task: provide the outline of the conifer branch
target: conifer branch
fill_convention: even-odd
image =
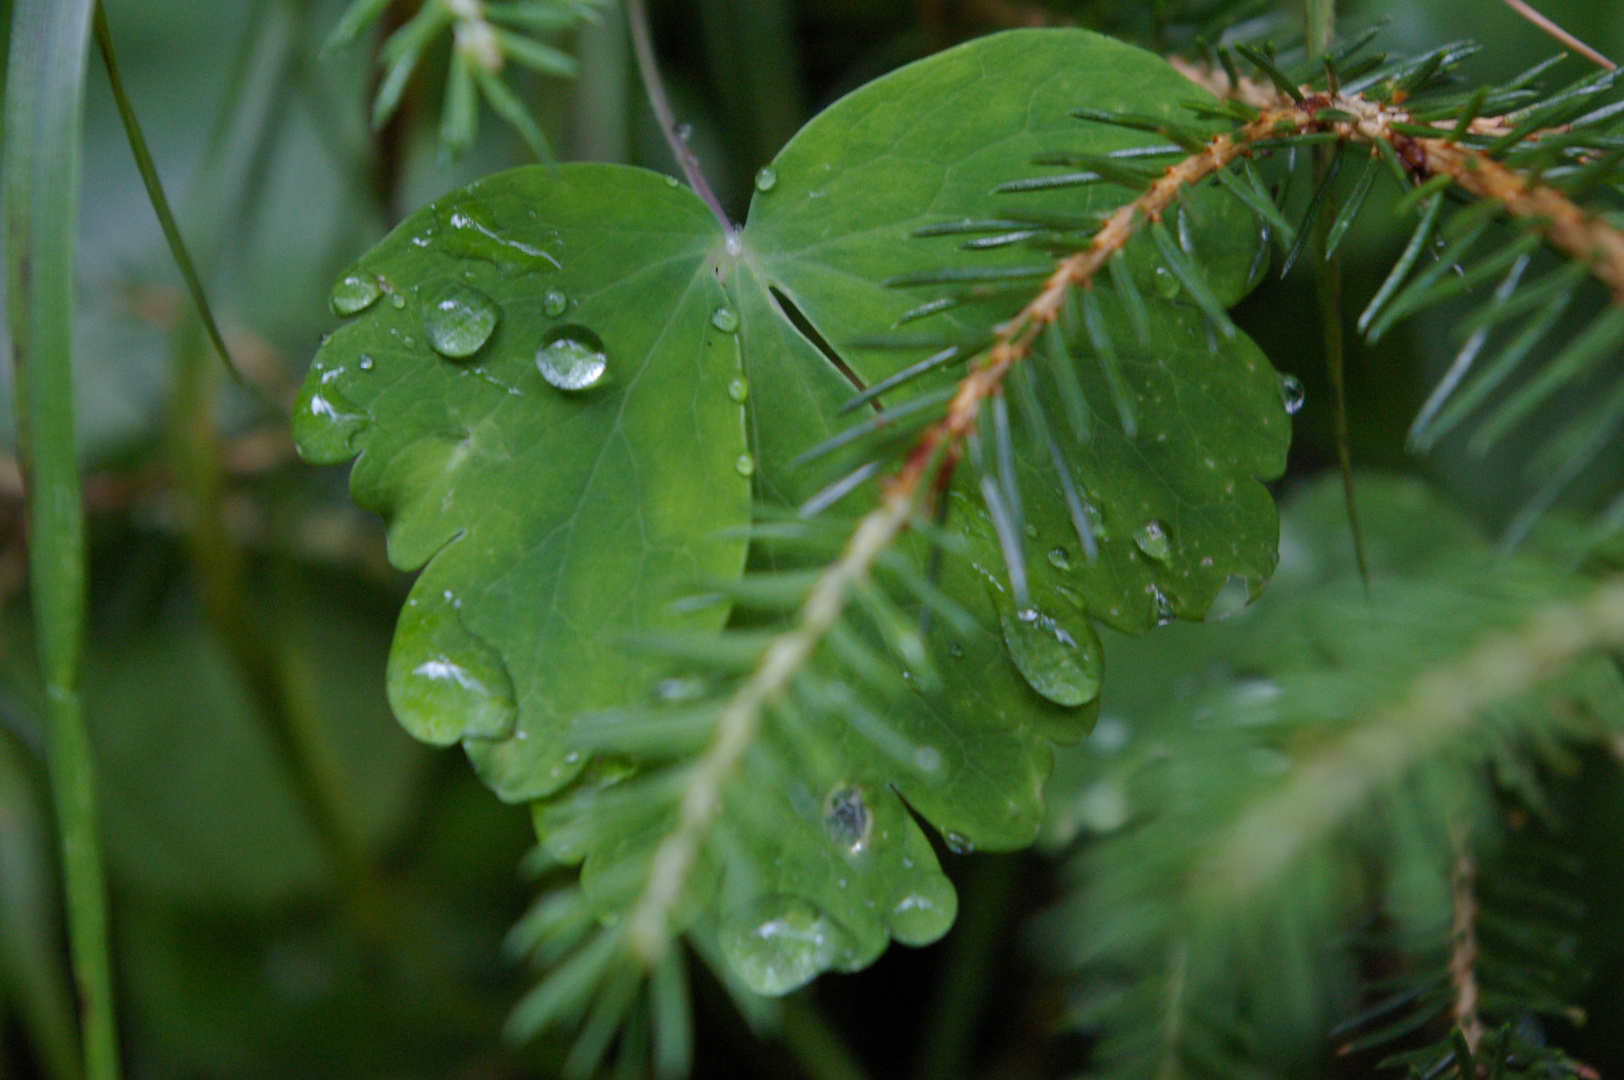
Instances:
[[[1624,645],[1624,578],[1612,578],[1583,601],[1556,603],[1536,612],[1521,631],[1492,638],[1455,663],[1433,671],[1418,680],[1404,701],[1329,743],[1294,768],[1290,781],[1249,809],[1229,830],[1196,874],[1222,903],[1237,904],[1278,878],[1300,854],[1344,822],[1381,788],[1462,735],[1485,707],[1535,689],[1589,652]]]

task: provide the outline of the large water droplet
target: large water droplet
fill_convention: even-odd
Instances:
[[[518,715],[513,685],[503,660],[493,647],[471,634],[463,624],[455,600],[445,601],[442,596],[420,588],[402,611],[387,668],[388,699],[402,726],[414,737],[434,745],[450,745],[462,739],[504,739],[511,735]]]
[[[478,290],[460,283],[453,283],[441,289],[424,313],[424,324],[432,349],[444,356],[455,359],[471,357],[483,347],[493,334],[500,318],[500,308],[491,298]]]
[[[892,904],[889,927],[892,938],[901,944],[918,947],[930,944],[943,936],[952,925],[957,911],[957,898],[951,882],[940,873],[932,873],[918,881],[910,882],[907,891]]]
[[[839,962],[851,951],[847,933],[809,901],[799,897],[764,897],[736,915],[726,919],[720,935],[722,950],[732,970],[756,993],[777,997],[792,992]]]
[[[338,369],[322,371],[321,377],[308,383],[308,396],[302,396],[295,408],[292,423],[294,437],[301,456],[310,463],[321,465],[342,463],[354,456],[353,439],[367,426],[368,418],[364,411],[331,385],[331,377],[339,374]]]
[[[1305,404],[1306,392],[1301,382],[1292,376],[1283,374],[1279,378],[1279,385],[1283,404],[1288,415],[1296,415]]]
[[[1001,623],[1007,648],[1012,660],[1032,689],[1048,700],[1065,707],[1079,707],[1095,699],[1099,693],[1103,669],[1103,649],[1095,632],[1086,619],[1066,625],[1036,610],[1017,612],[1006,609],[1001,615]]]
[[[966,855],[975,852],[975,844],[971,839],[955,831],[949,831],[943,834],[943,839],[950,852],[959,855]]]
[[[737,331],[739,327],[739,315],[728,307],[720,307],[714,312],[711,320],[714,327],[722,333],[731,334]]]
[[[849,785],[843,785],[832,790],[825,800],[823,820],[828,834],[835,843],[853,854],[858,854],[867,846],[873,827],[873,815],[865,800],[863,790]]]
[[[735,464],[736,470],[740,476],[747,478],[753,477],[755,470],[755,462],[753,456],[747,453],[739,456]]]
[[[778,175],[775,169],[770,166],[764,166],[758,171],[755,182],[757,190],[764,193],[772,190],[778,182]]]
[[[736,402],[742,404],[748,400],[749,390],[747,379],[739,378],[731,381],[728,388],[729,397]]]
[[[1134,543],[1145,555],[1160,562],[1165,562],[1171,557],[1172,551],[1171,542],[1166,528],[1159,520],[1149,520],[1134,532]]]
[[[607,374],[608,356],[602,341],[591,331],[579,326],[565,326],[555,330],[544,339],[536,358],[537,367],[544,379],[555,388],[568,392],[584,391],[600,384]]]
[[[382,286],[375,275],[358,271],[346,275],[335,285],[330,296],[330,306],[335,315],[349,317],[359,314],[374,304],[383,294]]]
[[[541,298],[541,309],[549,319],[555,319],[570,309],[570,298],[555,289],[547,289],[547,295]]]

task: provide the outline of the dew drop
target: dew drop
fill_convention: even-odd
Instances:
[[[954,642],[949,645],[949,651],[950,655],[956,658],[961,658],[964,654],[964,649],[958,642]]]
[[[907,890],[891,905],[889,928],[892,938],[902,944],[915,947],[928,945],[940,939],[952,925],[957,913],[957,897],[951,882],[941,873],[931,873],[921,880],[909,883]]]
[[[1175,619],[1175,610],[1172,601],[1159,587],[1152,585],[1147,588],[1154,602],[1156,622],[1157,627],[1170,625]]]
[[[753,456],[747,453],[739,456],[735,464],[736,470],[740,476],[747,478],[752,477],[755,471],[755,462]]]
[[[941,768],[941,752],[934,747],[925,746],[917,749],[914,753],[914,764],[922,772],[928,774],[935,774]]]
[[[1169,269],[1164,266],[1159,265],[1155,267],[1153,280],[1156,292],[1165,299],[1171,300],[1177,296],[1183,287]]]
[[[1246,607],[1251,601],[1251,590],[1245,578],[1239,575],[1230,575],[1205,615],[1205,621],[1216,621],[1228,618]]]
[[[544,340],[536,355],[537,367],[544,379],[555,388],[568,392],[584,391],[600,384],[607,374],[608,360],[602,341],[591,331],[579,326],[565,326],[554,330]]]
[[[1007,609],[1000,614],[1003,634],[1011,659],[1034,691],[1055,704],[1075,708],[1094,700],[1099,694],[1103,670],[1103,648],[1087,618],[1067,626],[1035,609],[1017,612]]]
[[[708,684],[703,678],[696,676],[683,678],[671,678],[663,680],[656,685],[654,693],[659,700],[673,703],[697,701],[708,692]]]
[[[1146,556],[1160,562],[1165,562],[1171,557],[1172,551],[1170,539],[1165,526],[1159,521],[1153,519],[1140,526],[1134,533],[1135,544]]]
[[[495,649],[469,632],[454,606],[420,589],[416,605],[408,605],[402,614],[387,667],[387,687],[390,704],[401,723],[414,737],[434,745],[450,745],[462,739],[503,739],[512,735],[518,712],[513,684],[505,664]]]
[[[826,829],[833,842],[854,855],[860,853],[866,848],[873,829],[873,817],[860,788],[843,784],[831,791],[824,801],[823,820]]]
[[[403,310],[406,305],[405,297],[401,294],[396,292],[391,295],[390,302],[391,306],[397,310]]]
[[[1305,402],[1306,392],[1301,382],[1292,376],[1282,374],[1279,378],[1279,384],[1282,401],[1288,415],[1295,415],[1300,411]]]
[[[727,307],[719,307],[713,314],[711,321],[713,326],[722,333],[731,334],[736,332],[739,327],[739,318],[736,312]]]
[[[499,321],[501,312],[494,300],[478,290],[461,283],[452,283],[442,288],[425,312],[424,325],[431,347],[443,356],[454,359],[470,358],[489,341]]]
[[[556,289],[551,289],[544,295],[543,306],[544,313],[551,318],[558,318],[565,314],[569,306],[569,300],[566,294]]]
[[[748,382],[742,378],[731,381],[728,388],[729,397],[736,402],[742,404],[748,400],[749,391]]]
[[[753,992],[770,996],[781,996],[800,988],[824,971],[848,958],[852,951],[847,933],[811,902],[799,897],[765,897],[725,920],[720,936],[722,949],[730,967]]]
[[[334,287],[330,296],[330,306],[334,314],[343,317],[355,316],[373,305],[383,294],[382,286],[375,275],[361,272],[353,272],[343,277]]]
[[[755,184],[758,191],[763,193],[771,191],[776,185],[778,181],[778,175],[775,169],[770,166],[765,166],[759,170],[756,177]]]
[[[953,831],[949,831],[944,834],[943,838],[946,845],[953,854],[966,855],[975,852],[975,845],[973,841],[962,834]]]
[[[354,455],[353,440],[367,425],[369,419],[363,410],[329,384],[338,371],[323,371],[319,379],[307,384],[308,389],[295,409],[292,424],[295,441],[303,458],[313,464],[336,464],[346,461]]]
[[[359,369],[364,372],[373,370],[375,363],[373,358],[369,355],[364,354],[359,358],[358,365]]]
[[[1050,564],[1058,570],[1069,571],[1072,567],[1070,555],[1066,548],[1058,546],[1050,550],[1048,557]]]

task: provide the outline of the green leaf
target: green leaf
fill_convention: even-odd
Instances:
[[[748,520],[749,484],[736,467],[745,449],[741,408],[727,389],[741,375],[737,338],[714,327],[712,315],[731,301],[715,273],[724,238],[698,199],[654,174],[607,166],[517,170],[489,179],[418,212],[345,277],[377,282],[380,294],[356,321],[340,329],[317,357],[298,404],[295,423],[303,455],[322,464],[358,456],[351,487],[356,501],[386,517],[391,560],[404,569],[424,568],[401,617],[390,665],[389,698],[410,732],[440,746],[466,739],[480,773],[509,801],[540,797],[566,786],[581,766],[563,740],[567,722],[586,711],[622,704],[654,682],[652,663],[622,648],[638,630],[715,628],[722,613],[673,614],[668,607],[682,584],[735,576],[742,567],[743,542],[715,536]]]
[[[685,773],[651,771],[703,744],[724,686],[709,686],[662,729],[648,694],[662,674],[658,658],[621,647],[650,630],[690,659],[737,649],[694,632],[721,628],[727,605],[671,607],[683,590],[724,594],[743,567],[741,536],[753,478],[758,501],[797,508],[872,460],[872,440],[833,438],[875,415],[842,410],[867,387],[941,349],[940,343],[895,349],[873,339],[943,291],[997,287],[918,321],[921,337],[977,346],[1021,301],[1009,275],[1042,259],[1018,248],[962,251],[953,235],[916,237],[917,230],[1000,211],[1076,222],[1120,204],[1131,193],[1108,187],[994,197],[1043,153],[1103,154],[1156,141],[1155,134],[1072,119],[1073,108],[1111,109],[1199,128],[1180,104],[1201,94],[1156,56],[1082,31],[995,35],[917,63],[856,92],[813,121],[769,167],[743,233],[727,233],[693,196],[650,174],[583,164],[500,174],[425,209],[345,276],[344,303],[362,314],[326,344],[306,382],[294,422],[306,457],[334,464],[358,453],[353,494],[389,520],[391,558],[404,569],[427,565],[403,614],[391,661],[391,700],[411,732],[434,743],[465,742],[482,774],[506,799],[535,799],[538,834],[557,860],[580,864],[589,923],[622,915],[640,892],[647,860],[674,823]],[[935,558],[922,535],[892,553],[901,569],[833,634],[724,788],[723,813],[702,848],[679,922],[708,918],[733,972],[759,992],[784,993],[824,970],[867,965],[892,937],[918,945],[945,933],[956,903],[910,806],[960,850],[1023,847],[1038,831],[1053,739],[1074,740],[1094,722],[1102,655],[1091,617],[1140,630],[1172,611],[1198,617],[1232,573],[1259,582],[1272,568],[1276,522],[1262,479],[1280,474],[1289,429],[1275,375],[1245,336],[1210,344],[1203,316],[1148,242],[1131,244],[1114,279],[1133,281],[1129,310],[1102,280],[1098,307],[1141,420],[1137,440],[1097,421],[1086,444],[1068,436],[1061,459],[1111,532],[1093,563],[1076,548],[1076,519],[1046,442],[1010,432],[1041,605],[1024,611],[1011,604],[968,469],[956,480],[948,539],[972,553],[943,559],[939,588],[970,620],[933,618],[925,635],[939,690],[912,657],[918,608],[898,606]],[[1250,209],[1214,185],[1186,195],[1168,225],[1209,303],[1234,304],[1258,275],[1261,236]],[[581,393],[559,391],[537,375],[537,355],[565,323],[608,360],[608,382]],[[827,557],[759,541],[749,551],[753,569],[804,569]],[[527,1024],[571,1006],[576,968],[520,1011]],[[1110,396],[1078,327],[1077,382],[1095,403]],[[942,390],[948,366],[884,396],[892,408]],[[841,498],[829,515],[860,512],[873,497],[866,486]],[[430,347],[436,309],[451,317]]]

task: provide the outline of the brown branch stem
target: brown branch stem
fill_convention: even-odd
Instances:
[[[1459,851],[1452,875],[1453,913],[1449,967],[1451,984],[1456,992],[1450,1017],[1460,1030],[1470,1050],[1475,1054],[1484,1035],[1484,1028],[1478,1014],[1479,993],[1476,977],[1478,949],[1475,933],[1478,906],[1475,897],[1476,863],[1462,839],[1457,844]]]

